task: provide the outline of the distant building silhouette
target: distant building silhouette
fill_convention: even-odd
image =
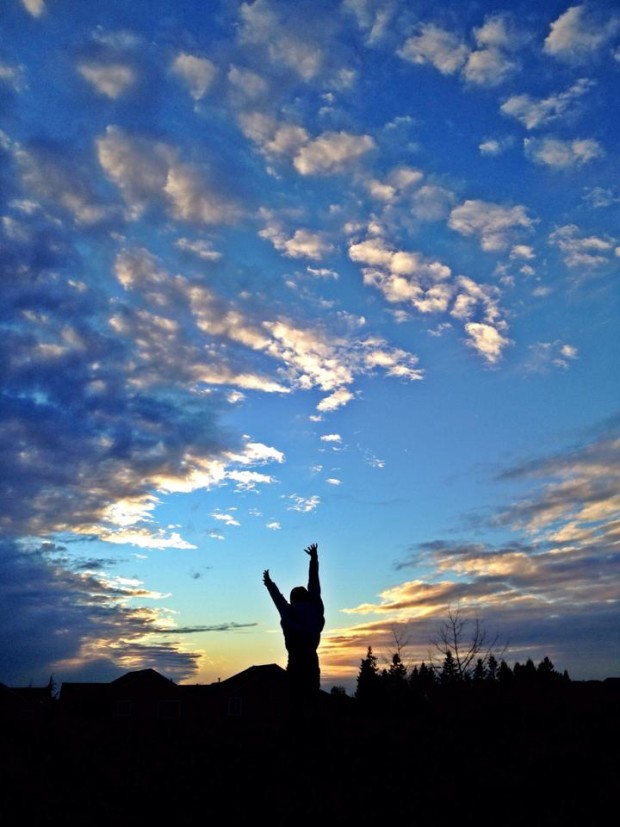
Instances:
[[[177,721],[214,723],[228,721],[276,721],[288,715],[288,681],[286,671],[276,664],[253,665],[228,679],[210,684],[179,685],[152,669],[131,671],[109,683],[62,682],[58,702],[59,711],[64,715],[96,719],[111,719],[121,721]],[[323,699],[329,700],[329,693],[321,692]]]

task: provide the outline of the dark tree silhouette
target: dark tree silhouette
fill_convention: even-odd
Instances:
[[[363,708],[367,710],[376,709],[379,703],[381,692],[381,677],[378,666],[377,658],[374,654],[371,646],[369,646],[366,657],[361,660],[359,672],[357,678],[357,684],[355,697]]]
[[[430,653],[431,666],[441,675],[444,682],[449,679],[464,681],[472,679],[478,659],[483,663],[481,669],[485,669],[497,643],[497,635],[490,640],[480,620],[476,618],[472,621],[464,618],[458,605],[455,610],[449,609],[446,620],[441,623],[438,633],[431,641],[436,654]],[[437,653],[442,659],[437,662]]]

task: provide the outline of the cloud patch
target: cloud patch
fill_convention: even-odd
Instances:
[[[482,249],[488,252],[502,251],[508,247],[515,236],[522,232],[529,232],[533,229],[535,221],[527,213],[526,208],[520,205],[509,207],[494,203],[480,200],[468,200],[452,210],[448,223],[451,228],[462,235],[478,238]]]
[[[601,144],[595,139],[590,138],[580,139],[562,139],[549,136],[542,138],[526,138],[524,141],[525,155],[537,164],[557,169],[568,169],[582,166],[597,159],[604,157],[605,151]]]
[[[586,78],[582,78],[577,81],[566,91],[540,99],[535,98],[527,94],[513,95],[506,99],[500,108],[501,112],[518,120],[529,130],[544,126],[555,121],[562,120],[571,115],[576,102],[590,91],[595,86],[595,82]]]
[[[551,56],[564,62],[572,64],[582,64],[599,55],[602,50],[620,32],[620,16],[616,14],[607,15],[604,10],[585,4],[571,6],[552,23],[549,33],[544,42],[544,51]]]

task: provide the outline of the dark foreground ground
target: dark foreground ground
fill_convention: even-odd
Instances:
[[[594,825],[615,823],[620,803],[620,712],[617,691],[565,698],[448,700],[398,714],[364,714],[353,705],[331,706],[307,725],[268,721],[230,721],[214,726],[160,722],[127,724],[53,716],[42,722],[5,722],[0,737],[0,824],[130,825],[166,822],[176,825],[241,824],[356,824],[475,823],[496,825]]]

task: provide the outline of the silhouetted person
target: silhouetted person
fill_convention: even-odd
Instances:
[[[279,612],[288,656],[287,670],[292,714],[297,715],[311,712],[315,707],[319,696],[320,680],[320,670],[317,652],[324,623],[324,607],[321,597],[317,544],[313,543],[304,551],[310,556],[307,588],[300,586],[291,589],[290,602],[284,597],[270,577],[268,568],[263,574],[263,581]]]

